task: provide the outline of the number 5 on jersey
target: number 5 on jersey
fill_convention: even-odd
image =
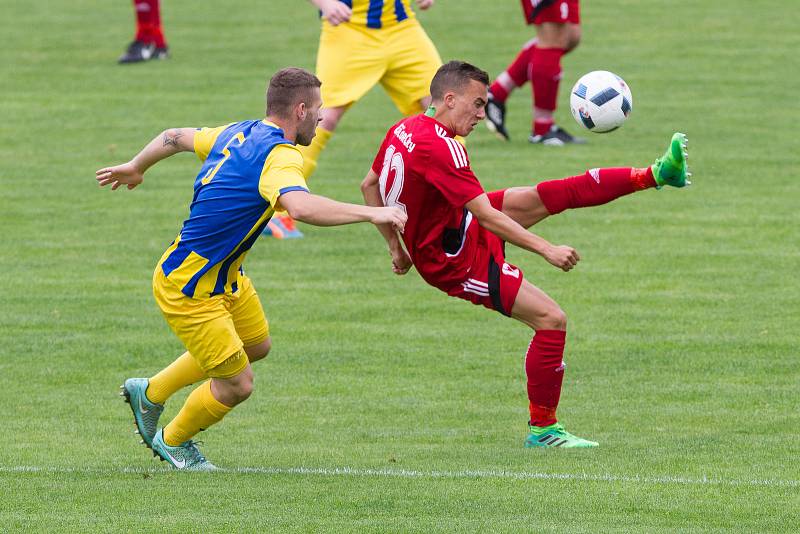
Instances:
[[[239,132],[228,141],[222,150],[224,156],[214,168],[208,172],[206,176],[201,181],[201,185],[206,185],[212,180],[223,164],[227,161],[231,154],[229,148],[234,141],[238,141],[238,145],[241,146],[245,140],[245,135],[241,132]]]
[[[390,207],[394,206],[399,207],[405,212],[407,207],[399,201],[399,197],[402,192],[404,177],[404,162],[401,153],[397,152],[395,147],[390,144],[386,149],[383,166],[379,179],[380,193],[385,206]],[[394,178],[388,191],[387,187],[390,171],[394,171]]]

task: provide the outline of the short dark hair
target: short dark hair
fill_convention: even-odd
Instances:
[[[441,100],[447,91],[457,91],[463,88],[467,84],[469,80],[474,80],[489,86],[489,77],[486,72],[471,64],[461,61],[453,60],[441,66],[433,77],[430,87],[430,94],[434,100]]]
[[[300,102],[310,103],[313,88],[321,87],[321,81],[313,74],[305,69],[294,67],[289,67],[280,70],[273,75],[269,82],[266,97],[266,116],[272,116],[287,117],[296,104]]]

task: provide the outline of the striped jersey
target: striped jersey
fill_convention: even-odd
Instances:
[[[214,128],[201,128],[195,133],[194,150],[203,163],[194,183],[194,193],[188,218],[183,224],[181,231],[159,261],[158,267],[170,281],[178,286],[185,295],[195,298],[205,298],[222,294],[232,294],[237,291],[241,267],[247,253],[272,216],[281,194],[296,190],[308,191],[302,172],[303,157],[293,143],[284,138],[282,130],[272,123],[260,120],[251,120]]]
[[[445,287],[465,280],[478,249],[477,222],[465,207],[466,203],[485,192],[472,170],[465,148],[453,136],[453,132],[434,119],[423,114],[403,119],[389,130],[373,162],[372,169],[379,177],[380,192],[385,205],[402,207],[408,216],[402,238],[416,269],[427,282],[437,287]]]
[[[415,15],[410,5],[410,0],[338,0],[352,8],[352,16],[349,23],[374,29],[378,29],[393,26],[407,19],[414,19]]]

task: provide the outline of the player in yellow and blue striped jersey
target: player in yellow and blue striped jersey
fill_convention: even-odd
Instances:
[[[335,201],[309,193],[302,173],[303,159],[296,145],[308,145],[313,139],[321,108],[320,80],[303,69],[287,68],[273,75],[268,88],[266,119],[236,122],[216,128],[177,128],[164,131],[128,163],[98,170],[96,174],[99,185],[132,189],[142,183],[144,172],[156,162],[182,151],[194,151],[204,163],[194,182],[194,192],[189,217],[158,263],[153,276],[153,290],[157,303],[171,328],[188,351],[152,378],[130,378],[121,389],[133,412],[135,423],[144,443],[169,464],[179,469],[206,470],[215,468],[199,451],[191,437],[222,419],[235,406],[249,397],[254,383],[251,362],[264,358],[271,348],[269,328],[259,297],[242,268],[245,256],[277,209],[285,209],[292,217],[313,225],[328,226],[358,222],[389,223],[401,229],[407,216],[400,208],[374,208]],[[177,416],[162,429],[157,426],[166,400],[180,388],[208,379],[191,393]]]
[[[429,84],[442,62],[434,45],[418,21],[409,0],[310,0],[321,11],[322,25],[315,73],[322,81],[322,97],[325,104],[316,137],[309,146],[302,149],[304,156],[304,175],[308,178],[315,170],[319,156],[346,110],[369,91],[375,84],[380,83],[403,115],[409,116],[423,111],[429,103]],[[417,8],[428,9],[435,0],[416,0]]]

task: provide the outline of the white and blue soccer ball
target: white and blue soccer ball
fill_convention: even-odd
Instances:
[[[570,98],[570,108],[573,116],[579,125],[592,132],[601,133],[610,132],[620,127],[631,113],[633,101],[630,88],[622,78],[608,71],[593,71],[581,77],[573,87]]]

